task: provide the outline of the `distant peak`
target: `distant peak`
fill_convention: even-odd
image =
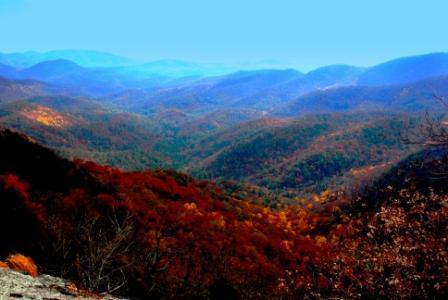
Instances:
[[[61,59],[57,59],[55,60],[50,60],[41,62],[34,65],[24,70],[26,73],[37,74],[42,74],[43,71],[45,73],[50,72],[76,72],[84,69],[84,68],[77,64],[69,60]]]
[[[75,67],[82,68],[81,66],[72,61],[64,59],[54,59],[56,60],[51,60],[45,61],[35,64],[32,68],[34,67],[48,65],[53,65],[70,66]]]

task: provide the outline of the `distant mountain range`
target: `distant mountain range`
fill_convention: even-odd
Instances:
[[[107,97],[103,100],[117,105],[121,108],[140,113],[150,114],[163,109],[179,109],[196,114],[218,109],[250,108],[270,112],[276,112],[280,110],[287,114],[294,114],[299,111],[293,108],[295,103],[302,111],[319,112],[319,108],[327,112],[333,110],[350,110],[355,106],[367,109],[384,109],[389,103],[390,97],[404,89],[409,89],[408,94],[404,93],[400,96],[406,102],[412,93],[417,93],[414,98],[420,98],[416,102],[427,101],[421,97],[430,97],[427,91],[425,96],[423,89],[434,86],[433,93],[440,93],[444,96],[446,92],[440,83],[444,75],[448,75],[448,53],[433,54],[399,59],[369,68],[361,68],[343,65],[336,65],[324,67],[304,74],[294,70],[264,70],[242,71],[222,76],[189,81],[159,89],[145,90],[129,90]],[[421,103],[407,103],[405,108],[400,110],[417,110],[426,106]],[[361,93],[369,93],[368,99],[352,99],[363,95]],[[332,104],[333,106],[321,104],[322,99]],[[394,109],[400,108],[400,103],[394,103]],[[319,102],[313,103],[317,96],[321,98]],[[346,102],[357,102],[350,105]],[[293,110],[287,112],[288,107]],[[420,80],[425,82],[417,84]],[[339,99],[333,97],[340,95]]]
[[[34,80],[48,83],[63,88],[72,88],[76,95],[80,95],[93,97],[104,96],[109,94],[116,93],[131,88],[151,88],[155,86],[162,86],[167,82],[173,81],[171,79],[153,75],[142,75],[137,72],[128,72],[121,68],[89,68],[83,67],[71,61],[62,59],[44,61],[36,64],[28,68],[20,69],[4,65],[0,65],[0,75],[9,79],[24,80]]]
[[[287,64],[272,60],[249,63],[202,63],[171,59],[165,59],[150,61],[146,61],[131,59],[121,56],[103,52],[83,50],[57,50],[59,51],[39,52],[31,51],[16,53],[0,53],[0,64],[6,65],[21,69],[30,67],[36,64],[47,61],[56,60],[69,60],[83,67],[90,68],[119,68],[127,72],[129,71],[158,76],[179,77],[215,76],[222,75],[240,70],[264,69],[269,68],[282,68],[291,67]]]
[[[138,112],[149,112],[162,108],[189,108],[211,106],[205,110],[221,107],[233,108],[237,107],[254,108],[265,110],[271,110],[276,106],[313,92],[348,86],[367,86],[372,87],[410,83],[438,76],[448,75],[448,53],[437,53],[419,56],[401,58],[367,68],[362,68],[344,65],[335,65],[319,68],[305,74],[292,69],[243,70],[236,72],[242,66],[219,64],[202,64],[176,60],[162,60],[145,63],[138,63],[122,57],[100,52],[67,50],[43,53],[29,52],[10,54],[0,54],[0,76],[12,79],[29,79],[50,83],[57,86],[76,89],[79,94],[92,97],[107,97],[111,103],[123,98],[123,94],[134,95],[126,99],[126,107]],[[129,91],[137,89],[137,93]]]
[[[272,111],[273,115],[285,117],[297,116],[305,114],[339,112],[387,111],[390,112],[401,112],[444,111],[445,105],[435,98],[438,97],[448,97],[448,76],[433,77],[411,83],[392,85],[370,87],[364,86],[353,86],[343,87],[313,92],[290,101]]]
[[[434,53],[425,55],[400,58],[377,65],[367,69],[358,78],[357,85],[376,86],[407,83],[425,79],[431,77],[447,75],[448,71],[448,53]]]
[[[367,68],[344,65],[331,65],[305,73],[292,69],[243,70],[219,76],[204,76],[213,73],[213,67],[204,65],[175,60],[165,60],[130,66],[130,60],[103,53],[84,51],[54,51],[46,53],[27,52],[18,54],[0,55],[0,62],[10,62],[12,65],[0,64],[0,96],[0,103],[36,96],[49,95],[79,96],[129,112],[160,117],[171,111],[179,111],[174,117],[187,116],[175,121],[181,124],[198,124],[195,119],[210,120],[212,115],[225,116],[218,111],[237,113],[241,116],[235,119],[249,120],[256,115],[263,116],[290,117],[304,114],[359,111],[387,111],[396,112],[438,110],[441,104],[431,98],[435,95],[448,97],[448,53],[436,53],[397,59]],[[46,58],[58,58],[54,60],[45,60],[28,67],[18,67],[20,61],[36,61]],[[101,65],[104,67],[87,67],[80,65]],[[96,64],[84,63],[90,59]],[[228,65],[227,70],[234,68]]]
[[[0,63],[20,68],[27,68],[44,61],[64,59],[65,60],[70,60],[85,67],[116,67],[136,64],[136,62],[130,59],[108,53],[94,51],[72,50],[59,50],[61,51],[38,52],[31,51],[18,53],[10,53],[8,54],[0,53]]]
[[[159,61],[136,65],[97,67],[81,65],[79,60],[60,58],[42,61],[27,67],[4,64],[0,65],[0,125],[23,132],[69,157],[79,157],[127,169],[166,167],[185,170],[201,177],[240,180],[263,186],[267,185],[263,178],[270,177],[268,188],[308,188],[316,192],[321,184],[334,184],[349,177],[351,171],[375,165],[380,169],[409,153],[408,148],[403,149],[397,139],[398,131],[404,128],[402,112],[413,116],[426,111],[438,113],[445,111],[446,107],[434,97],[448,97],[448,53],[437,53],[421,56],[402,58],[367,68],[339,65],[327,66],[305,73],[292,69],[241,70],[214,76],[205,76],[206,65],[177,61]],[[396,137],[391,140],[383,140],[378,132],[386,132]],[[343,133],[348,128],[355,130],[348,136]],[[403,122],[397,124],[393,121],[399,117]],[[310,163],[318,169],[306,169]],[[333,149],[340,144],[346,149]],[[369,135],[376,139],[370,144]],[[358,155],[346,155],[350,151]],[[314,182],[311,177],[320,178]]]

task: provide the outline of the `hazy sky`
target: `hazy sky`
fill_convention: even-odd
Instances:
[[[299,0],[158,0],[0,0],[0,52],[10,52],[32,50],[42,51],[58,49],[86,49],[106,51],[141,59],[173,58],[209,62],[232,62],[274,60],[296,63],[298,67],[306,69],[317,66],[335,63],[345,63],[357,65],[370,65],[395,57],[433,52],[448,52],[448,1],[442,0]]]

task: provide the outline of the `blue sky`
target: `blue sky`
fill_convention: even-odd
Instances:
[[[448,52],[448,1],[444,0],[310,0],[306,1],[296,0],[131,0],[0,0],[0,52],[10,52],[32,50],[42,51],[60,49],[81,49],[100,50],[145,60],[172,58],[208,62],[235,62],[273,60],[293,63],[301,69],[336,63],[345,63],[357,65],[370,65],[396,57],[434,52]]]

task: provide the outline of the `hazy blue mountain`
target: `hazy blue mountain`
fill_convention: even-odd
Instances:
[[[197,63],[179,60],[167,59],[151,61],[144,63],[142,61],[134,60],[121,56],[103,52],[83,50],[55,50],[57,51],[41,52],[31,51],[15,53],[0,53],[0,63],[22,69],[27,68],[42,62],[62,59],[71,61],[83,67],[96,68],[120,68],[119,72],[136,77],[172,77],[176,78],[187,77],[195,77],[216,76],[231,73],[239,70],[256,69],[265,68],[269,66],[280,66],[280,63],[275,61],[265,61],[257,63],[236,63],[232,64],[216,63]]]
[[[115,92],[119,91],[125,84],[124,82],[126,79],[114,73],[114,71],[106,68],[104,69],[99,69],[85,68],[71,61],[67,60],[57,59],[59,60],[45,61],[32,66],[32,67],[21,70],[16,78],[23,79],[30,79],[37,80],[53,84],[62,87],[67,87],[75,90],[76,89],[80,95],[96,96]]]
[[[137,63],[127,58],[107,53],[95,51],[77,50],[59,50],[61,51],[39,52],[30,51],[26,52],[4,54],[0,53],[0,63],[1,63],[20,68],[27,68],[44,61],[61,59],[70,60],[84,67],[110,67],[125,66]]]
[[[246,97],[253,95],[286,82],[304,76],[296,70],[259,70],[257,71],[242,71],[219,77],[209,78],[194,81],[182,84],[169,88],[152,91],[128,91],[121,93],[107,99],[125,109],[129,109],[133,111],[146,113],[156,112],[161,109],[170,109],[168,108],[181,109],[189,112],[202,113],[207,113],[211,110],[220,108],[237,108],[243,105],[238,103]]]
[[[447,109],[434,96],[448,97],[448,76],[442,76],[427,79],[417,82],[399,85],[392,85],[376,87],[355,86],[336,88],[311,93],[298,98],[276,109],[273,113],[278,116],[295,116],[303,114],[332,112],[373,111],[417,112],[420,111],[434,111]]]
[[[316,90],[326,89],[333,87],[351,85],[355,84],[357,76],[364,70],[357,67],[342,65],[334,65],[320,68],[279,84],[262,90],[258,93],[253,94],[248,97],[243,98],[237,105],[240,105],[244,107],[251,107],[266,110],[271,110],[275,107],[300,96]]]
[[[226,63],[191,62],[182,60],[168,59],[162,59],[148,62],[144,64],[122,68],[125,70],[132,72],[139,72],[143,74],[152,75],[163,76],[175,78],[186,78],[184,77],[198,78],[213,77],[226,75],[240,71],[280,70],[291,69],[292,65],[273,60],[268,60],[256,62]]]
[[[0,104],[12,102],[19,100],[24,99],[41,95],[64,94],[68,94],[68,91],[61,89],[55,87],[41,82],[30,80],[13,80],[1,77],[0,78]]]
[[[147,75],[165,76],[167,77],[178,78],[187,77],[200,78],[215,76],[221,76],[243,70],[259,70],[266,65],[250,64],[235,64],[213,63],[199,63],[180,60],[174,60],[167,59],[152,61],[140,65],[128,67],[123,69],[133,72],[140,72]]]
[[[240,71],[223,76],[198,80],[168,88],[154,91],[127,91],[109,99],[124,109],[129,109],[136,112],[155,112],[161,109],[181,109],[191,112],[202,113],[215,109],[232,108],[268,110],[312,91],[338,86],[353,85],[356,81],[356,77],[364,70],[361,68],[339,65],[322,68],[305,74],[293,69],[279,70],[264,70]]]
[[[24,78],[28,78],[46,81],[52,81],[60,79],[74,74],[78,74],[83,73],[88,71],[74,62],[67,60],[59,59],[57,60],[45,61],[32,66],[32,67],[25,69],[20,72],[20,77]]]
[[[266,61],[250,63],[235,63],[231,64],[219,63],[198,63],[180,60],[170,59],[155,60],[144,63],[124,57],[108,53],[95,51],[81,50],[56,50],[58,51],[40,52],[31,51],[16,53],[0,53],[0,63],[18,68],[28,68],[36,64],[47,61],[63,59],[72,61],[80,66],[92,68],[120,68],[122,73],[131,73],[135,76],[139,74],[142,76],[175,77],[173,78],[190,77],[195,77],[218,76],[231,73],[240,70],[251,70],[262,69],[271,67],[280,68],[285,68],[286,64],[274,61]]]
[[[421,80],[443,75],[448,75],[448,53],[435,53],[426,55],[400,58],[368,68],[363,68],[345,65],[334,65],[322,67],[304,74],[291,70],[268,70],[242,71],[204,81],[193,81],[188,84],[183,84],[170,89],[164,89],[157,93],[144,93],[139,96],[126,98],[126,104],[131,106],[133,110],[147,112],[158,108],[157,107],[193,110],[206,110],[213,107],[250,108],[254,108],[268,111],[275,110],[278,106],[282,106],[287,102],[308,94],[335,88],[349,86],[373,86],[392,85],[415,82]],[[167,61],[157,63],[152,67],[161,69],[170,67],[174,69],[178,67],[192,70],[196,65],[189,64],[179,61]],[[334,106],[344,106],[344,104],[333,103]],[[341,103],[351,100],[341,99]]]
[[[316,69],[307,73],[302,79],[302,84],[313,85],[318,85],[322,88],[326,88],[341,85],[351,85],[355,84],[358,76],[362,74],[365,70],[365,68],[356,67],[348,65],[331,65]]]
[[[411,82],[421,80],[426,78],[448,74],[448,53],[433,53],[431,54],[400,58],[383,63],[369,68],[359,76],[357,84],[362,85],[376,86]]]
[[[120,92],[132,88],[143,88],[148,89],[163,85],[174,80],[170,78],[164,78],[146,75],[147,76],[141,76],[135,73],[125,72],[120,68],[89,68],[83,67],[71,61],[63,59],[58,59],[38,63],[28,68],[19,69],[5,65],[0,65],[0,76],[17,80],[36,80],[52,84],[61,88],[68,88],[76,91],[75,95],[83,95],[93,97],[99,97]]]
[[[132,65],[137,64],[137,62],[125,57],[104,52],[81,50],[61,50],[57,51],[52,51],[45,53],[45,60],[49,60],[62,59],[70,60],[82,66],[87,67],[116,67]]]
[[[222,73],[217,70],[212,70],[206,66],[200,64],[188,62],[180,60],[159,60],[150,62],[137,66],[127,68],[128,70],[133,71],[138,71],[147,74],[152,75],[172,77],[201,77],[205,76],[216,75],[215,73]],[[223,71],[224,73],[227,71]]]
[[[228,73],[235,68],[243,68],[246,66],[235,64],[211,64],[195,63],[179,60],[160,60],[138,65],[129,65],[130,61],[107,53],[65,50],[44,53],[30,52],[14,54],[0,54],[0,69],[0,76],[12,79],[33,80],[45,82],[57,87],[76,91],[75,95],[79,95],[98,98],[102,101],[132,112],[150,114],[172,109],[177,109],[202,116],[215,110],[230,109],[256,109],[263,113],[273,111],[282,114],[288,114],[286,103],[297,103],[291,111],[308,111],[324,109],[325,111],[351,109],[361,93],[367,94],[362,104],[378,108],[380,102],[385,101],[384,94],[377,95],[377,90],[373,91],[355,87],[375,87],[409,83],[442,75],[448,75],[448,53],[439,53],[401,58],[368,68],[362,68],[345,65],[334,65],[322,67],[304,74],[294,69],[278,69],[244,70]],[[14,67],[14,63],[22,65],[31,61],[61,56],[74,59],[56,59],[41,61],[29,67],[23,68]],[[83,65],[112,65],[121,63],[124,65],[115,67],[86,67]],[[304,99],[314,99],[315,103],[302,101]],[[346,89],[333,91],[341,87],[352,87]],[[322,94],[331,98],[321,99]],[[409,101],[417,105],[413,99]]]
[[[39,58],[41,57],[40,56],[38,52],[30,51],[26,51],[28,52],[12,53],[0,53],[0,63],[18,68],[24,68],[29,67],[33,65],[42,61],[44,60]]]
[[[19,71],[17,68],[12,67],[8,65],[2,64],[0,64],[0,76],[6,77],[8,78],[12,78],[16,77]]]
[[[251,95],[256,92],[277,86],[295,79],[300,78],[304,75],[296,70],[290,69],[285,70],[270,70],[248,71],[242,71],[231,74],[225,77],[214,85],[213,90],[214,93],[220,94],[224,92],[229,93],[231,97],[245,97]]]
[[[125,102],[133,111],[142,112],[156,112],[161,109],[168,109],[172,108],[184,110],[188,112],[203,113],[215,109],[231,108],[236,109],[258,109],[264,111],[283,112],[280,114],[311,112],[330,111],[386,109],[396,109],[400,111],[419,110],[426,106],[423,98],[429,95],[423,95],[429,84],[433,84],[445,79],[431,79],[443,75],[448,75],[448,54],[440,53],[402,58],[394,60],[369,68],[362,68],[344,65],[335,65],[323,67],[304,74],[291,70],[265,70],[236,72],[225,76],[217,77],[212,80],[202,80],[161,90],[141,93],[135,97],[127,97]],[[443,88],[436,85],[435,90],[444,94]],[[411,86],[396,87],[397,84],[411,84]],[[413,83],[422,80],[428,80],[415,85]],[[391,104],[391,100],[399,102]],[[290,101],[295,104],[286,105]],[[382,88],[374,87],[391,86]]]

